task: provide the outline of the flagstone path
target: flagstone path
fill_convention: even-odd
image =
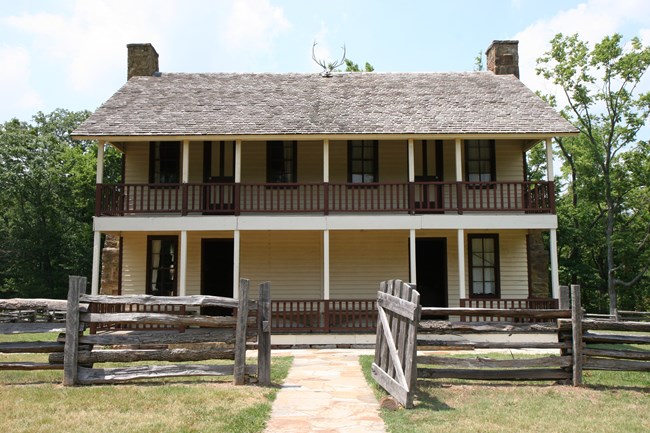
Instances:
[[[287,377],[273,404],[271,418],[264,433],[343,433],[386,433],[383,421],[379,415],[379,405],[363,376],[358,357],[360,352],[352,350],[307,349],[293,352],[294,360]]]

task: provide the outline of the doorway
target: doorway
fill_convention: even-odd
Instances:
[[[448,307],[447,268],[447,242],[446,238],[416,238],[416,273],[417,289],[420,294],[421,305],[424,307]]]
[[[232,214],[234,210],[234,201],[235,141],[204,141],[203,158],[203,181],[205,185],[203,191],[203,208],[204,214]]]
[[[233,280],[234,276],[233,272],[234,262],[234,239],[202,239],[201,252],[201,295],[209,295],[233,298]],[[215,307],[201,307],[201,314],[208,315],[229,315],[233,312],[230,308]]]

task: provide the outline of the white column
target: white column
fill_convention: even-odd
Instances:
[[[466,298],[466,277],[465,256],[464,229],[459,229],[457,233],[458,253],[459,292],[459,298]]]
[[[459,137],[455,141],[455,159],[456,181],[459,182],[463,182],[462,165],[462,151],[461,149],[462,141]]]
[[[552,138],[546,138],[546,151],[547,173],[547,180],[550,182],[554,181],[554,170],[553,161],[552,142]]]
[[[328,139],[324,139],[323,144],[323,182],[328,183],[329,181],[329,141]]]
[[[234,233],[234,237],[233,268],[233,297],[238,300],[239,297],[239,290],[240,268],[240,231],[235,229]]]
[[[408,139],[408,176],[409,182],[415,182],[415,168],[414,139]]]
[[[103,140],[99,140],[97,150],[97,160],[96,179],[96,183],[99,184],[103,183],[104,159],[104,147],[105,143]]]
[[[101,232],[95,230],[94,235],[93,254],[92,271],[91,294],[95,295],[99,295],[100,271],[101,243]]]
[[[242,141],[240,140],[235,140],[235,174],[234,172],[235,179],[235,183],[240,183],[241,181],[241,151]],[[239,284],[237,280],[237,283],[235,287],[238,288]]]
[[[327,300],[330,299],[330,243],[329,230],[324,230],[323,233],[323,299]]]
[[[180,237],[179,266],[179,279],[178,296],[186,296],[187,292],[186,290],[187,286],[187,260],[188,244],[187,231],[183,230]]]
[[[95,295],[99,294],[100,278],[101,243],[101,232],[94,230],[93,256],[91,282],[91,294]],[[104,155],[104,150],[105,142],[99,139],[97,147],[96,179],[97,184],[103,184]]]
[[[417,278],[416,255],[416,229],[411,229],[409,234],[410,240],[409,244],[410,254],[410,282],[417,285]]]
[[[182,174],[181,178],[182,183],[189,183],[189,140],[183,140],[182,145]]]
[[[560,294],[559,273],[558,259],[557,248],[557,229],[550,229],[550,249],[551,261],[552,297],[555,299],[559,299]]]

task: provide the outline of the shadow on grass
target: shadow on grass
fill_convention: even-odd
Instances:
[[[431,387],[424,388],[419,385],[415,396],[416,403],[416,409],[425,409],[433,411],[450,411],[456,410],[445,403],[441,401],[435,396],[431,392]]]

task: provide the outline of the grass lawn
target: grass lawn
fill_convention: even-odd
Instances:
[[[413,410],[382,411],[382,416],[390,433],[412,433],[443,432],[447,433],[480,432],[594,432],[650,432],[650,373],[586,371],[584,375],[585,386],[580,388],[543,382],[536,383],[467,381],[448,379],[418,379],[418,391],[416,397],[416,406]],[[370,356],[362,356],[360,360],[366,378],[373,386],[378,397],[387,395],[371,378],[370,367],[374,358]],[[481,354],[480,356],[499,357],[504,355]]]
[[[273,357],[271,375],[274,386],[267,388],[252,386],[232,386],[232,376],[220,377],[206,377],[174,378],[133,382],[127,384],[72,387],[61,386],[63,371],[0,371],[0,432],[85,432],[101,433],[142,432],[176,432],[180,433],[199,432],[261,432],[270,414],[271,406],[278,389],[277,385],[285,379],[292,361],[290,357]],[[41,334],[0,335],[0,341],[54,341],[58,333]],[[19,361],[46,362],[48,355],[14,355],[0,354],[0,362]]]

